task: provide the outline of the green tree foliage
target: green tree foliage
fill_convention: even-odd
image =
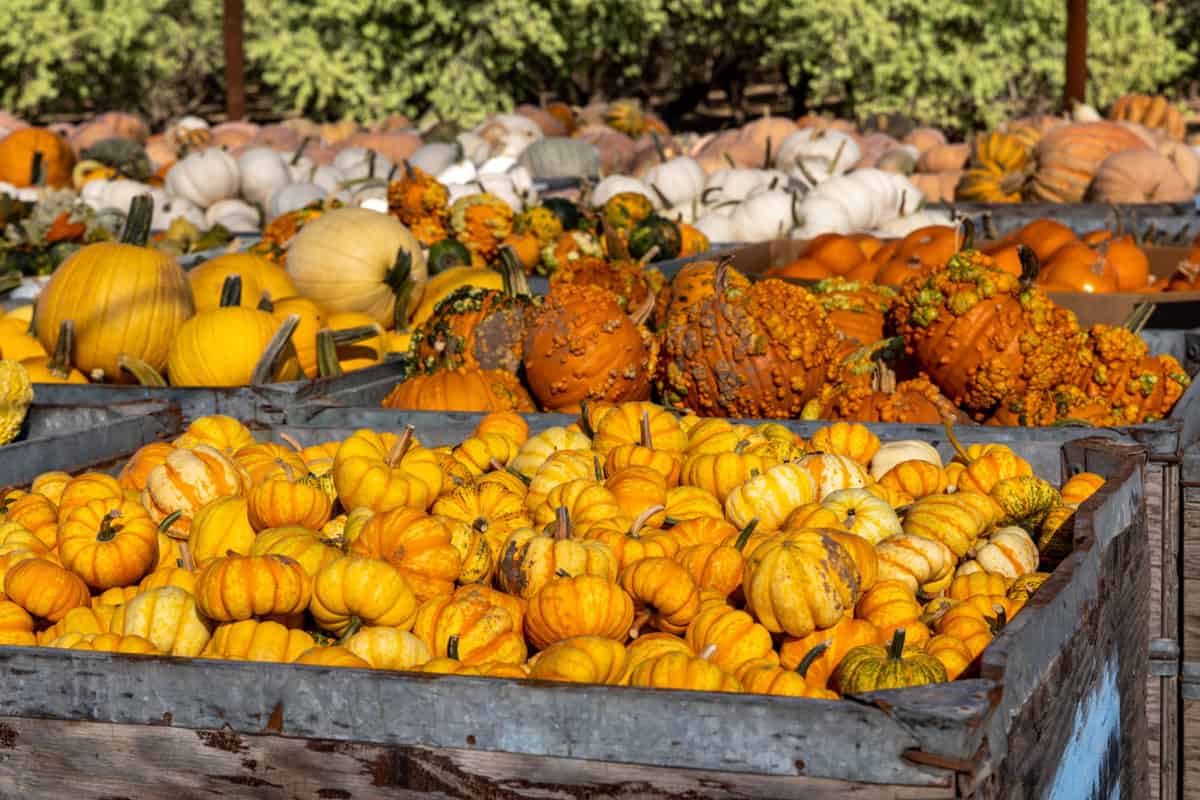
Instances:
[[[964,130],[988,126],[1016,113],[1051,108],[1061,94],[1066,9],[1062,0],[486,0],[256,0],[247,3],[246,51],[251,80],[280,112],[299,111],[320,117],[374,119],[393,112],[472,123],[489,113],[550,95],[581,103],[594,96],[653,95],[672,119],[691,111],[713,87],[724,90],[738,107],[749,83],[783,79],[800,104],[850,115],[897,111],[931,123]],[[10,21],[0,32],[0,107],[35,114],[106,108],[138,108],[157,119],[221,100],[220,2],[216,0],[0,0],[0,15]],[[1174,85],[1195,69],[1194,45],[1185,29],[1188,18],[1162,0],[1091,0],[1089,100],[1102,107],[1129,90],[1151,91]]]

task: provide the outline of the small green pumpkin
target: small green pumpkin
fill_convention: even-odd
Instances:
[[[948,678],[945,668],[939,660],[916,648],[904,649],[905,629],[899,628],[895,632],[890,646],[875,644],[857,646],[848,651],[838,666],[834,678],[842,694],[852,694],[946,682]]]
[[[668,260],[678,257],[682,247],[682,235],[679,227],[675,222],[657,215],[651,215],[638,224],[631,233],[629,239],[629,251],[632,258],[641,259],[656,248],[658,252],[651,260]]]
[[[471,256],[469,250],[458,240],[451,238],[447,238],[433,244],[429,251],[427,262],[427,269],[430,274],[437,274],[455,267],[471,265]]]
[[[653,207],[650,200],[645,195],[635,192],[621,192],[610,198],[603,207],[603,218],[607,227],[623,235],[628,235],[639,223],[653,215]]]
[[[1019,476],[1002,479],[992,488],[991,496],[1004,512],[998,526],[1016,525],[1029,530],[1037,530],[1052,509],[1062,504],[1062,499],[1059,491],[1046,481],[1035,476]]]
[[[555,197],[544,199],[541,207],[548,210],[557,218],[563,230],[572,230],[579,229],[583,220],[583,216],[578,206],[566,198]]]

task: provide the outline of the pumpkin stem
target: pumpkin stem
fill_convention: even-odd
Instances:
[[[73,349],[74,339],[74,321],[68,318],[61,323],[57,340],[54,348],[52,357],[48,364],[49,371],[54,375],[60,378],[68,378],[70,370],[70,356]]]
[[[458,662],[458,633],[446,640],[446,655]]]
[[[404,429],[387,455],[386,462],[389,467],[393,467],[397,465],[411,446],[415,430],[415,426],[408,424]]]
[[[472,524],[472,528],[477,532],[485,535],[489,527],[489,523],[487,519],[481,516],[475,519]]]
[[[759,523],[759,518],[755,517],[749,521],[739,534],[735,542],[734,546],[738,551],[742,551]]]
[[[563,568],[557,568],[555,571],[555,576],[558,578],[569,578],[573,577],[570,572]]]
[[[815,176],[804,162],[803,157],[796,160],[796,166],[803,176],[805,180],[809,183],[810,187],[815,187],[819,182]]]
[[[343,372],[337,356],[335,339],[331,330],[323,329],[316,335],[316,352],[317,370],[319,378],[329,378],[342,376]]]
[[[518,478],[521,482],[527,486],[529,486],[531,482],[530,478],[522,474],[518,471],[510,467],[506,467],[504,471]]]
[[[340,646],[348,639],[359,631],[362,627],[363,621],[360,616],[352,616],[347,627],[341,636],[336,640],[335,645]]]
[[[119,509],[112,509],[105,514],[101,521],[101,524],[96,536],[97,542],[108,542],[115,538],[116,534],[121,530],[121,526],[114,524],[114,520],[121,518],[121,513]]]
[[[394,314],[394,327],[397,332],[404,332],[408,330],[408,311],[409,303],[415,284],[412,278],[412,255],[402,247],[398,252],[392,267],[385,276],[384,281],[392,290],[395,296]]]
[[[642,325],[648,320],[656,305],[656,297],[653,293],[649,293],[638,308],[628,315],[631,322],[635,325]]]
[[[651,131],[650,135],[655,151],[660,163],[665,163],[668,159],[660,137],[655,131]]]
[[[713,643],[708,645],[696,655],[699,659],[707,661],[711,659],[716,653],[718,649],[717,644]]]
[[[179,541],[180,558],[178,561],[178,566],[189,572],[195,571],[195,565],[190,551],[190,547],[186,541]]]
[[[265,348],[251,375],[250,385],[260,386],[272,382],[278,373],[282,363],[289,355],[294,356],[296,352],[292,346],[292,339],[301,317],[297,314],[291,314],[282,323]]]
[[[592,425],[589,410],[589,402],[586,398],[580,401],[580,421],[579,423],[583,433],[590,438],[595,438],[596,432]]]
[[[269,292],[264,290],[256,307],[258,310],[270,313],[274,313],[274,304]]]
[[[951,417],[948,416],[943,418],[943,424],[948,439],[959,457],[968,465],[973,461],[954,433],[953,428],[953,422]]]
[[[305,136],[302,140],[290,159],[290,165],[294,166],[298,163],[304,152],[312,140],[312,136]]]
[[[640,424],[641,446],[649,449],[653,449],[653,445],[650,420],[650,416],[648,411],[644,411],[641,417]]]
[[[636,639],[639,637],[641,628],[649,621],[651,614],[649,610],[642,610],[633,619],[629,633],[630,639]]]
[[[494,471],[503,471],[506,469],[506,465],[502,464],[497,458],[493,457],[489,459],[489,467]]]
[[[842,139],[842,141],[838,143],[837,150],[834,151],[833,156],[833,161],[829,161],[829,174],[833,176],[833,171],[837,169],[838,162],[842,160],[842,153],[844,153],[846,149],[846,143],[850,139]]]
[[[30,182],[32,186],[39,187],[44,185],[46,176],[45,175],[44,155],[42,151],[36,150],[32,156],[30,170]]]
[[[996,617],[990,617],[986,618],[991,632],[993,636],[997,635],[1007,624],[1008,621],[1006,609],[998,605],[994,605],[992,610],[996,611]]]
[[[240,274],[231,274],[225,278],[221,290],[219,303],[220,307],[233,307],[240,306],[242,293],[242,279]]]
[[[894,633],[892,641],[889,647],[888,657],[892,660],[899,660],[902,658],[906,633],[905,628],[898,628]]]
[[[167,382],[159,372],[142,359],[122,353],[117,360],[122,371],[130,373],[137,381],[139,385],[150,387],[167,387]]]
[[[655,245],[648,250],[637,262],[639,268],[644,269],[657,257],[660,252],[659,246]]]
[[[650,507],[644,510],[634,519],[630,529],[629,535],[638,539],[642,527],[646,524],[648,520],[656,514],[665,511],[665,506],[659,504]]]
[[[795,671],[803,678],[807,678],[807,673],[812,664],[830,647],[830,641],[827,640],[816,645],[806,653],[798,665]]]
[[[524,268],[514,248],[510,245],[505,245],[500,248],[500,271],[503,281],[505,295],[510,298],[531,298],[531,293]]]
[[[664,208],[670,208],[671,204],[669,200],[663,192],[659,189],[655,183],[651,182],[649,186],[656,196]]]
[[[1121,327],[1135,334],[1140,333],[1154,313],[1157,307],[1155,303],[1139,303],[1133,308],[1128,316],[1122,323]]]
[[[402,159],[401,164],[405,172],[406,179],[412,180],[415,176],[414,170],[408,159]]]
[[[283,432],[278,434],[280,439],[294,450],[298,454],[303,452],[304,448],[296,438],[289,433]]]
[[[725,161],[726,161],[730,168],[736,169],[737,165],[733,158],[732,158],[728,152],[724,152],[722,155]]]
[[[556,522],[555,526],[555,530],[553,538],[557,540],[565,540],[570,538],[571,529],[568,509],[564,506],[559,506],[555,511]]]
[[[968,216],[963,216],[959,220],[955,233],[956,242],[955,251],[960,252],[975,249],[975,244],[976,230],[973,222]]]
[[[605,481],[604,471],[599,459],[598,455],[593,455],[593,463],[595,479],[601,482]]]
[[[148,242],[154,207],[152,197],[146,193],[133,198],[126,219],[125,226],[120,238],[120,243],[145,247]]]
[[[1023,291],[1034,285],[1041,268],[1040,262],[1032,249],[1022,244],[1017,244],[1017,250],[1018,256],[1021,266],[1020,284]]]

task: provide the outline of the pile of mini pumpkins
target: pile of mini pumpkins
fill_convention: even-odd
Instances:
[[[1022,271],[1017,246],[1026,245],[1037,257],[1041,266],[1036,283],[1043,291],[1088,293],[1190,291],[1200,287],[1200,245],[1195,245],[1170,275],[1154,277],[1146,250],[1134,236],[1098,228],[1079,237],[1070,227],[1054,219],[1042,218],[1030,222],[1007,235],[980,245],[981,251],[993,258],[1001,269],[1019,277]],[[822,280],[836,278],[899,288],[909,277],[924,276],[945,265],[964,243],[964,230],[952,226],[936,225],[920,228],[899,239],[881,239],[865,234],[823,234],[810,241],[796,258],[769,268],[767,275],[807,280]]]
[[[0,642],[17,645],[651,687],[833,698],[843,694],[940,682],[966,675],[989,642],[1072,549],[1073,514],[1105,481],[1083,472],[1056,489],[1006,445],[960,447],[949,464],[925,441],[881,441],[863,425],[839,423],[818,430],[807,443],[779,424],[743,425],[675,413],[647,402],[588,406],[576,424],[531,434],[525,418],[508,412],[484,415],[473,435],[454,446],[425,447],[409,427],[399,435],[363,429],[344,439],[312,445],[258,441],[239,421],[218,415],[197,419],[178,440],[141,447],[116,476],[45,472],[27,489],[4,493],[0,539]]]

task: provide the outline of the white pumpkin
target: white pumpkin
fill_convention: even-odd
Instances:
[[[899,440],[883,443],[871,459],[869,468],[872,479],[878,480],[898,463],[910,460],[920,460],[942,467],[943,463],[940,455],[936,449],[928,443],[920,440]]]
[[[644,183],[636,178],[622,175],[610,175],[599,182],[591,192],[590,203],[594,208],[603,207],[609,199],[618,194],[629,192],[641,194],[649,199],[655,208],[661,207],[661,201],[655,193]]]
[[[516,213],[522,212],[529,203],[530,196],[519,190],[510,177],[506,174],[500,175],[480,175],[475,182],[483,191],[494,195],[503,200]],[[531,198],[536,202],[536,195]]]
[[[702,233],[712,243],[729,243],[737,241],[737,231],[730,217],[710,210],[695,221],[694,227]]]
[[[324,188],[312,183],[292,183],[278,188],[271,193],[267,205],[267,217],[272,220],[286,213],[303,207],[326,198],[328,193]]]
[[[954,225],[954,219],[948,212],[929,210],[921,210],[914,213],[896,217],[881,224],[876,230],[882,238],[901,238],[918,229],[929,226],[947,226]]]
[[[206,226],[211,227],[220,224],[230,231],[237,233],[257,231],[261,229],[261,221],[259,211],[241,199],[227,199],[215,203],[206,210],[205,215]]]
[[[476,133],[468,131],[459,134],[456,140],[460,148],[460,158],[467,160],[476,165],[484,163],[492,154],[489,142]]]
[[[827,195],[813,193],[799,202],[796,208],[796,215],[799,225],[790,233],[793,239],[812,239],[820,235],[829,233],[848,234],[855,230],[849,211],[842,202]]]
[[[737,205],[730,217],[733,224],[734,242],[764,242],[773,239],[786,239],[801,222],[799,207],[800,199],[795,195],[780,189],[769,189],[752,195]]]
[[[174,220],[182,218],[198,228],[203,228],[205,224],[205,214],[202,209],[181,197],[170,197],[161,189],[153,188],[150,193],[154,203],[154,210],[152,220],[152,230],[166,230]]]
[[[312,170],[308,182],[319,186],[329,195],[337,195],[342,189],[346,179],[339,169],[332,165],[317,165]]]
[[[301,229],[289,247],[287,269],[300,294],[312,299],[331,311],[361,311],[387,327],[394,323],[395,297],[396,267],[404,259],[411,264],[411,279],[419,283],[427,278],[426,262],[420,245],[409,229],[392,216],[363,208],[346,207],[331,210],[311,221]]]
[[[292,173],[282,154],[270,148],[264,147],[255,147],[247,150],[238,157],[242,197],[253,203],[265,205],[274,190],[292,182]]]
[[[729,168],[715,171],[708,176],[700,198],[707,205],[719,205],[726,202],[740,202],[759,190],[787,189],[790,178],[782,171],[747,168]]]
[[[394,165],[388,158],[372,150],[362,147],[348,147],[339,151],[334,157],[332,166],[338,170],[344,182],[350,182],[373,178],[388,180],[392,172]]]
[[[107,208],[115,208],[123,212],[127,212],[133,199],[139,196],[151,193],[151,188],[146,184],[131,180],[122,178],[113,180],[102,179],[90,181],[84,185],[80,193],[80,199],[94,209],[101,210]]]
[[[237,161],[228,153],[218,148],[207,148],[190,154],[172,166],[167,175],[165,183],[168,193],[183,197],[201,208],[206,208],[220,200],[237,196],[240,188],[240,173]]]
[[[694,159],[685,156],[668,160],[650,167],[642,177],[642,182],[664,197],[668,206],[676,206],[698,197],[705,187],[706,179],[703,168]]]
[[[312,174],[316,167],[315,162],[307,156],[298,154],[290,157],[286,162],[292,182],[299,183],[306,183],[311,182]]]
[[[805,128],[790,134],[780,145],[775,161],[776,166],[787,171],[795,178],[811,184],[848,171],[861,157],[860,147],[849,134],[831,129]]]
[[[441,173],[461,158],[461,148],[457,144],[438,142],[423,144],[408,159],[409,164],[435,176]]]
[[[437,180],[444,184],[464,184],[476,179],[478,171],[474,163],[464,159],[453,164],[436,174]]]
[[[806,199],[823,198],[835,201],[846,211],[846,223],[849,228],[845,231],[821,231],[824,232],[850,232],[870,230],[875,227],[882,221],[878,193],[868,179],[860,180],[853,174],[832,177],[818,186]]]
[[[478,169],[477,174],[481,176],[488,175],[502,175],[506,173],[517,164],[516,159],[509,156],[496,156],[483,163]]]

